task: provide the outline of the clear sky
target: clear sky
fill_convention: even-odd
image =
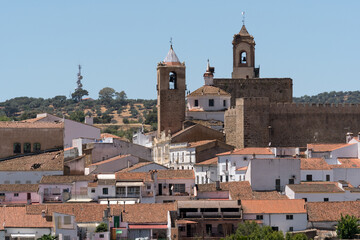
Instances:
[[[208,57],[215,68],[215,76],[220,78],[231,77],[232,67],[232,37],[241,29],[242,23],[241,11],[245,11],[246,19],[245,25],[256,41],[256,65],[261,65],[260,77],[289,77],[293,79],[294,96],[311,95],[326,91],[336,91],[359,90],[360,20],[360,1],[356,0],[343,1],[319,0],[278,1],[202,0],[123,1],[117,0],[31,0],[0,0],[0,101],[20,96],[49,98],[58,95],[69,95],[76,87],[77,64],[83,65],[83,85],[93,98],[97,98],[99,90],[105,87],[111,87],[118,91],[124,90],[130,98],[156,99],[156,64],[164,59],[169,49],[169,41],[172,36],[174,49],[181,62],[185,61],[188,90],[193,91],[203,85],[203,75]]]

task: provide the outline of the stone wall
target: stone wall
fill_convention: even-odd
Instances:
[[[214,85],[226,91],[231,94],[231,106],[235,106],[236,98],[253,97],[268,97],[270,102],[292,102],[292,78],[266,78],[244,79],[220,79],[216,78],[214,81]]]

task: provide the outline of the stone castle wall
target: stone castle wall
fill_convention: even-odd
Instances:
[[[335,143],[344,142],[346,133],[349,132],[357,133],[360,129],[360,105],[354,104],[307,104],[285,103],[271,103],[268,98],[242,98],[236,100],[236,107],[228,110],[225,114],[225,130],[227,143],[234,145],[238,148],[245,147],[262,147],[269,146],[270,142],[272,146],[295,147],[304,147],[309,143]]]
[[[214,86],[218,87],[226,91],[231,94],[231,106],[235,106],[236,98],[253,97],[268,97],[270,102],[292,102],[292,78],[266,78],[244,79],[223,79],[215,78],[214,81]]]

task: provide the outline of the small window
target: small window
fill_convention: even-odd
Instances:
[[[223,107],[226,107],[226,100],[223,100]]]
[[[303,198],[305,202],[307,202],[307,198]]]
[[[14,193],[14,197],[19,197],[19,193]]]
[[[13,152],[14,154],[18,154],[21,153],[21,144],[19,143],[14,143],[13,148]]]
[[[243,157],[243,160],[246,161],[248,160],[247,157]]]
[[[286,215],[286,220],[293,220],[293,215]]]
[[[179,226],[179,228],[178,228],[180,232],[185,232],[185,226]]]
[[[225,179],[226,177],[226,182],[230,181],[229,180],[229,176],[227,174],[226,176]]]
[[[63,240],[71,240],[70,236],[69,235],[65,235],[64,237],[63,235]]]
[[[329,200],[329,198],[324,198],[324,202],[328,202]]]
[[[147,190],[151,190],[151,185],[147,185]]]
[[[20,180],[16,180],[15,183],[16,184],[21,184],[21,181]]]
[[[293,227],[289,227],[289,231],[292,232],[293,231]]]
[[[312,175],[306,175],[306,181],[312,181]]]
[[[104,195],[108,195],[108,188],[103,188],[103,193]]]
[[[326,175],[326,181],[330,181],[330,175]]]
[[[256,220],[263,220],[263,215],[256,215]]]
[[[31,151],[31,143],[24,143],[24,153],[30,153]]]
[[[72,223],[71,220],[71,216],[64,216],[63,219],[63,223],[66,225],[70,225]]]
[[[31,184],[31,182],[32,181],[28,180],[27,179],[26,184]]]
[[[199,106],[198,100],[196,100],[198,99],[194,100],[194,106],[197,107]]]
[[[10,184],[10,182],[11,181],[8,180],[4,181],[4,184]]]
[[[95,193],[96,189],[95,188],[91,188],[91,193]]]
[[[213,107],[214,105],[214,99],[209,99],[209,107]]]
[[[273,231],[279,231],[279,227],[275,226],[273,226],[271,227]]]
[[[177,89],[177,77],[175,72],[170,72],[169,75],[169,89]]]
[[[100,238],[104,238],[104,234],[100,234],[99,237]]]
[[[290,179],[289,180],[289,184],[294,184],[294,179],[292,178]]]
[[[33,148],[34,148],[34,152],[39,152],[41,149],[41,144],[39,143],[34,143]]]

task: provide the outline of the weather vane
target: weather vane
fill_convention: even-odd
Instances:
[[[172,37],[170,37],[170,45],[172,49]]]
[[[240,14],[242,14],[242,22],[244,26],[245,24],[245,12],[244,11]]]

